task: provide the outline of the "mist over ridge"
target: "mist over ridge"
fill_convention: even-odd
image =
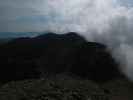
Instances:
[[[133,23],[133,8],[121,5],[118,1],[114,0],[92,0],[94,1],[89,0],[85,0],[79,1],[81,0],[67,1],[66,4],[64,0],[59,0],[61,1],[57,3],[55,2],[48,1],[48,5],[53,7],[55,8],[49,11],[55,11],[58,16],[59,14],[59,20],[58,18],[53,21],[54,22],[49,22],[47,27],[50,27],[45,29],[53,30],[53,32],[60,32],[64,33],[73,30],[71,31],[77,32],[84,37],[89,41],[93,41],[102,43],[108,46],[109,49],[114,57],[120,64],[121,68],[127,75],[131,80],[133,77],[132,73],[133,71],[132,63],[133,55],[133,38],[132,40],[133,34],[133,27],[132,29]]]
[[[1,30],[21,32],[33,31],[34,32],[45,32],[50,31],[52,32],[61,34],[73,31],[78,33],[89,41],[93,41],[102,43],[108,46],[108,48],[112,53],[112,54],[116,60],[120,63],[121,67],[121,68],[127,75],[130,79],[133,79],[133,74],[132,76],[133,68],[133,60],[132,62],[133,56],[133,27],[132,29],[133,23],[133,7],[131,6],[126,6],[122,4],[120,0],[66,0],[57,0],[45,0],[41,0],[37,1],[33,0],[29,0],[23,4],[25,4],[24,6],[20,5],[23,1],[17,1],[13,3],[12,1],[10,4],[9,0],[5,0],[0,6],[2,5],[2,4],[7,6],[9,11],[3,14],[2,13],[1,22],[4,24],[1,24]],[[14,7],[18,8],[20,9],[14,9],[16,8]],[[5,3],[8,1],[8,4]],[[9,19],[6,21],[4,20]],[[9,27],[4,27],[7,26]]]

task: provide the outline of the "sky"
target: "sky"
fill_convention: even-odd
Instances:
[[[102,9],[107,8],[108,10],[112,10],[106,7],[109,5],[110,6],[118,5],[120,4],[126,6],[132,6],[133,4],[133,0],[117,0],[118,2],[113,4],[112,1],[117,1],[115,0],[66,0],[68,1],[64,0],[0,0],[0,32],[29,32],[53,30],[54,29],[49,29],[48,27],[52,28],[56,26],[57,23],[58,25],[54,31],[60,28],[61,27],[63,31],[63,28],[61,26],[62,22],[64,25],[64,23],[68,25],[73,26],[77,28],[79,23],[83,20],[81,18],[85,18],[83,16],[89,17],[88,13],[89,13],[93,14],[90,17],[92,16],[92,18],[94,14],[98,12],[97,9]],[[96,1],[98,6],[102,8],[97,8],[93,7],[95,4]],[[100,12],[101,14],[105,12]],[[76,17],[80,15],[80,18],[78,17]],[[78,21],[77,23],[74,21]],[[67,27],[68,29],[70,28],[68,27]],[[104,6],[103,8],[101,7]],[[86,13],[88,14],[83,14]],[[66,31],[66,26],[65,29]],[[59,24],[60,22],[60,26]]]
[[[65,33],[70,31],[77,32],[84,37],[89,41],[93,41],[102,43],[108,46],[108,48],[111,52],[113,56],[120,64],[120,68],[132,81],[133,79],[133,25],[133,0],[0,0],[0,32],[18,32],[17,35],[22,33],[21,32],[45,32],[47,31],[59,33]],[[0,38],[3,34],[5,33],[0,33]],[[13,33],[7,33],[11,35]],[[33,35],[32,33],[30,34]]]

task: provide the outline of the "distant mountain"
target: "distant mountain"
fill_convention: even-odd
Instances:
[[[2,38],[6,39],[4,38],[12,38],[25,37],[33,37],[41,34],[43,33],[31,32],[0,32],[0,40]]]
[[[21,80],[29,78],[37,78],[45,76],[46,74],[53,75],[61,73],[70,73],[82,78],[86,78],[97,82],[105,82],[122,76],[123,78],[123,74],[119,71],[118,66],[118,65],[107,50],[106,46],[102,44],[94,42],[89,42],[87,41],[76,33],[72,32],[69,33],[60,35],[59,34],[51,33],[43,34],[39,36],[34,37],[30,37],[16,38],[5,44],[0,46],[0,80],[2,81]]]

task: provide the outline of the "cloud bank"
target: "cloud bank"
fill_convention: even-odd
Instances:
[[[51,31],[59,33],[65,33],[71,31],[77,32],[81,35],[83,36],[90,41],[94,41],[103,43],[107,45],[111,51],[114,57],[120,64],[123,72],[125,72],[128,77],[133,80],[133,26],[133,11],[132,2],[133,1],[129,0],[127,1],[130,2],[130,6],[128,2],[125,6],[124,3],[119,0],[57,0],[22,0],[24,1],[16,0],[4,0],[0,5],[2,16],[0,16],[0,31]]]
[[[54,12],[54,17],[51,22],[50,20],[47,24],[48,27],[46,28],[55,32],[59,32],[64,33],[70,31],[74,31],[79,33],[87,39],[89,40],[103,43],[107,45],[111,51],[114,57],[120,64],[122,70],[132,81],[133,79],[133,29],[133,8],[128,6],[123,6],[119,1],[113,0],[81,0],[66,0],[68,1],[62,0],[58,0],[58,2],[55,0],[50,0],[45,4],[47,4],[46,8],[50,8],[46,11],[51,13]]]

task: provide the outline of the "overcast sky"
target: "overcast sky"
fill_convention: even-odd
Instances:
[[[88,8],[91,8],[92,4],[93,6],[93,1],[101,2],[101,7],[103,3],[103,2],[112,1],[116,1],[114,0],[0,0],[0,32],[25,32],[30,31],[28,32],[40,31],[51,30],[47,28],[50,26],[48,25],[52,26],[51,24],[63,23],[67,23],[68,25],[72,25],[74,22],[74,20],[79,21],[79,19],[74,19],[75,17],[72,19],[71,20],[70,16],[76,16],[76,14],[74,15],[71,13],[78,13],[78,16],[81,12],[81,16],[84,16],[84,14],[82,14],[82,12],[87,13],[89,13]],[[133,5],[133,0],[117,0],[121,2],[119,4],[121,4],[125,6],[129,6]],[[68,14],[68,15],[66,14],[67,12]],[[60,28],[60,26],[57,27]],[[118,3],[116,4],[118,5]],[[110,5],[112,5],[111,3]],[[64,18],[65,16],[65,20]],[[86,5],[87,4],[89,5]],[[80,11],[81,10],[83,11]],[[76,28],[76,25],[75,26]]]

